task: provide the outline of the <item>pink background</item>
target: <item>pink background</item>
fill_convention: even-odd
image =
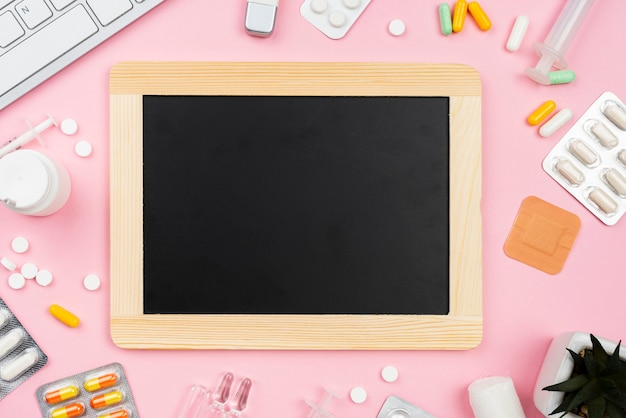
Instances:
[[[247,417],[307,417],[306,400],[319,401],[326,386],[344,396],[330,408],[338,417],[375,417],[387,396],[397,395],[440,417],[473,417],[466,387],[477,378],[492,375],[511,376],[528,418],[541,416],[532,403],[532,389],[547,346],[556,334],[572,330],[588,331],[616,341],[626,336],[624,316],[626,220],[607,228],[541,170],[541,161],[573,121],[546,140],[524,121],[531,110],[549,98],[573,110],[576,120],[603,91],[611,91],[626,101],[624,24],[625,0],[598,0],[565,57],[578,77],[571,85],[541,86],[527,79],[522,70],[537,63],[530,44],[544,39],[566,0],[481,1],[494,24],[490,32],[481,32],[469,17],[463,32],[444,38],[438,28],[437,1],[373,0],[344,40],[329,40],[299,15],[300,0],[281,1],[275,33],[267,40],[246,35],[243,28],[245,0],[169,0],[29,94],[0,112],[0,138],[9,139],[24,130],[24,116],[38,123],[50,113],[59,121],[70,116],[79,122],[79,133],[71,138],[52,128],[44,133],[47,153],[67,165],[74,187],[69,202],[59,213],[43,218],[20,216],[0,206],[0,253],[20,265],[30,261],[53,272],[56,281],[47,289],[30,282],[18,292],[7,287],[8,271],[0,272],[0,294],[48,355],[50,363],[0,403],[1,417],[35,417],[40,415],[34,394],[37,387],[47,382],[117,361],[124,366],[142,418],[175,417],[188,388],[195,382],[214,388],[225,371],[253,379]],[[112,64],[129,60],[250,61],[358,61],[373,62],[460,63],[472,65],[481,73],[483,93],[484,340],[478,348],[467,351],[348,352],[344,351],[133,351],[116,348],[109,337],[108,138],[108,74]],[[562,272],[554,277],[505,256],[502,248],[522,200],[533,194],[580,216],[582,228]],[[527,14],[531,23],[520,52],[510,54],[504,46],[516,16]],[[69,329],[46,313],[50,304],[57,303],[76,313],[83,321],[78,329]],[[92,272],[104,279],[101,290],[89,293],[82,286],[82,278]],[[95,147],[92,156],[83,160],[72,151],[77,140],[87,140]],[[387,34],[387,23],[401,17],[408,29],[399,39]],[[32,247],[26,254],[14,254],[10,241],[17,236],[27,237]],[[349,401],[349,391],[356,386],[364,387],[370,396],[360,405]],[[383,382],[379,371],[388,364],[400,370],[396,383]]]

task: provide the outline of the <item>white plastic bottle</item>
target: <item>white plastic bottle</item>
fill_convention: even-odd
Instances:
[[[38,151],[21,149],[11,152],[0,159],[0,200],[6,207],[15,212],[26,215],[41,216],[51,215],[61,209],[65,204],[69,197],[71,189],[71,181],[68,173],[64,166]]]

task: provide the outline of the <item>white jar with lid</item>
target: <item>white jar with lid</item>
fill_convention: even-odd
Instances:
[[[71,183],[69,175],[64,166],[40,152],[32,150],[17,150],[6,155],[0,159],[0,200],[8,209],[21,214],[37,216],[46,216],[54,213],[62,208],[68,199],[71,191]]]

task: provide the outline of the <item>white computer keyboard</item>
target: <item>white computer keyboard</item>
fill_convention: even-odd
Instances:
[[[0,110],[6,106],[132,22],[165,0],[0,0]]]

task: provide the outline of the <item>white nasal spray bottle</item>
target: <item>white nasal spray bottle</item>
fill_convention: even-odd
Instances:
[[[51,126],[57,125],[50,116],[48,119],[35,127],[29,127],[28,131],[5,144],[0,150],[0,202],[13,211],[21,214],[37,216],[46,216],[54,213],[63,207],[69,197],[71,189],[71,183],[69,175],[64,166],[38,151],[19,149],[24,144],[36,138],[40,139],[39,133]]]

